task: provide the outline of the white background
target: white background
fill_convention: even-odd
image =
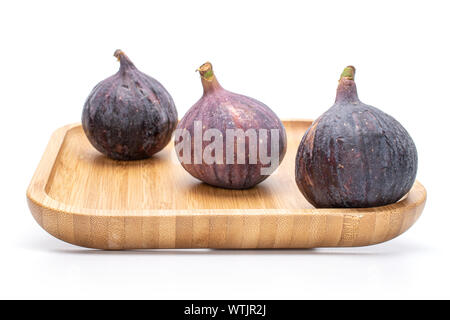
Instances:
[[[0,298],[266,298],[449,298],[450,271],[448,186],[450,85],[449,6],[446,1],[309,1],[125,1],[13,1],[0,4],[0,65],[1,166],[0,195],[1,203],[0,236]],[[106,252],[82,249],[56,240],[41,229],[31,216],[25,201],[25,191],[52,132],[63,125],[80,121],[81,111],[86,97],[97,82],[116,72],[118,64],[112,54],[117,47],[123,49],[141,70],[158,79],[171,92],[181,117],[202,94],[199,76],[193,71],[208,59],[213,63],[219,80],[226,89],[254,97],[270,106],[282,118],[315,118],[332,105],[339,74],[347,64],[356,65],[359,95],[362,101],[380,108],[397,118],[407,129],[415,140],[419,154],[418,179],[428,188],[428,201],[422,216],[412,228],[397,239],[373,247],[341,249],[247,251],[160,251]]]

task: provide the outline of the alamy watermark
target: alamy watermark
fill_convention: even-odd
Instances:
[[[280,146],[280,129],[270,129],[270,135],[268,129],[257,129],[250,128],[245,131],[242,129],[226,129],[224,134],[221,130],[214,128],[210,128],[205,130],[201,121],[194,121],[193,137],[187,129],[175,129],[175,149],[178,159],[185,164],[206,164],[210,165],[215,164],[261,164],[261,175],[270,175],[279,166]],[[205,147],[204,142],[210,142]]]

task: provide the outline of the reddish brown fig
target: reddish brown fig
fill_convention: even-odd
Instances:
[[[127,56],[119,49],[113,54],[120,62],[120,69],[116,74],[100,82],[91,92],[84,106],[82,117],[82,126],[91,144],[100,152],[114,159],[121,160],[135,160],[147,158],[164,148],[169,142],[177,123],[177,111],[172,98],[165,88],[156,80],[138,70]]]
[[[298,149],[295,174],[298,187],[308,201],[316,207],[370,207],[391,204],[403,197],[411,188],[415,180],[418,164],[418,158],[415,144],[410,136],[400,123],[390,116],[378,109],[360,102],[354,80],[355,68],[350,66],[344,69],[339,82],[335,104],[315,121],[305,134]]]
[[[281,121],[271,109],[262,103],[254,99],[227,91],[221,87],[214,74],[211,63],[207,62],[198,69],[200,73],[204,92],[202,98],[190,109],[179,123],[175,135],[175,144],[178,157],[182,165],[191,175],[204,182],[211,185],[226,188],[239,189],[250,188],[261,182],[269,176],[281,162],[286,152],[286,134],[285,129]]]

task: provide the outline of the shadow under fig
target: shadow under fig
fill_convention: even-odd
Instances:
[[[186,186],[185,187],[185,193],[190,194],[197,197],[199,196],[209,196],[213,195],[217,199],[223,200],[224,199],[234,199],[243,198],[251,200],[254,198],[260,199],[261,198],[269,199],[273,197],[273,195],[268,187],[263,184],[260,184],[251,188],[243,189],[229,189],[213,186],[203,182],[197,181]]]
[[[168,161],[168,155],[164,154],[156,154],[151,157],[145,159],[133,160],[118,160],[112,159],[100,153],[96,152],[96,155],[89,157],[89,161],[95,162],[96,167],[108,166],[109,167],[113,166],[122,167],[129,167],[127,168],[140,167],[145,166],[151,168],[152,166],[160,164]]]

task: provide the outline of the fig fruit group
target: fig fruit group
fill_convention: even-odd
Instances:
[[[418,165],[418,158],[415,145],[411,137],[401,124],[389,115],[374,107],[364,104],[359,100],[354,80],[355,68],[351,66],[344,69],[339,82],[335,104],[312,124],[303,137],[297,152],[295,175],[298,187],[308,201],[316,207],[370,207],[390,204],[399,200],[410,190],[414,183]]]
[[[172,98],[165,88],[155,79],[139,71],[127,56],[119,49],[113,54],[120,62],[120,69],[116,74],[98,83],[90,94],[85,103],[82,115],[82,125],[88,139],[97,150],[111,158],[118,160],[135,160],[147,158],[164,148],[169,142],[178,120],[176,107]]]
[[[204,92],[202,97],[195,105],[191,107],[179,123],[175,135],[175,145],[178,157],[183,167],[194,177],[208,184],[219,187],[235,189],[243,189],[252,187],[266,179],[276,168],[282,160],[286,151],[286,133],[283,124],[274,112],[264,104],[252,98],[227,91],[221,87],[213,71],[211,63],[207,62],[198,69],[200,74]]]

